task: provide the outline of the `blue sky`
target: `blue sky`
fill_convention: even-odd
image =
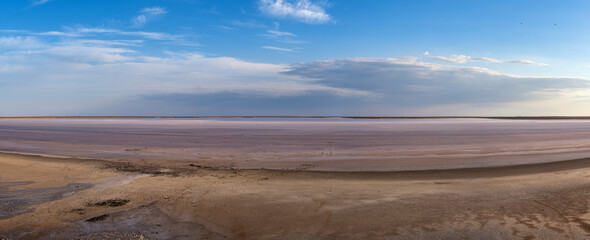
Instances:
[[[24,0],[0,2],[0,115],[354,115],[590,115],[590,33],[588,29],[590,1],[384,1],[284,0],[222,1],[172,0],[163,1],[137,0],[116,1],[111,0]]]

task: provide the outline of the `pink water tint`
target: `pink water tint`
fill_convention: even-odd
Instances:
[[[585,158],[590,156],[590,120],[503,120],[481,119],[364,119],[125,119],[39,119],[33,120],[0,120],[0,151],[106,159],[129,160],[139,159],[165,161],[211,163],[227,162],[236,167],[249,168],[303,168],[311,170],[368,171],[383,171],[439,169],[515,165]]]

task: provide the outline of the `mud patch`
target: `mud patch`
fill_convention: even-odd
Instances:
[[[104,214],[99,216],[93,217],[92,217],[88,219],[84,220],[87,222],[98,222],[106,220],[110,215],[108,214]]]
[[[184,169],[185,170],[173,169],[167,169],[160,167],[162,166],[154,165],[132,164],[128,162],[106,162],[104,165],[105,168],[115,169],[115,170],[123,172],[129,172],[145,174],[156,175],[163,175],[177,177],[182,173],[191,172]]]
[[[87,206],[106,207],[118,207],[123,206],[130,202],[130,200],[126,199],[110,199],[108,200],[102,201],[95,203],[87,204]]]
[[[0,220],[9,218],[18,215],[32,211],[29,206],[57,200],[71,195],[80,190],[90,187],[90,184],[72,183],[64,187],[58,188],[33,188],[10,190],[6,188],[0,188]],[[16,183],[12,182],[13,183],[1,183],[1,186],[15,186],[27,184],[32,182],[20,182]]]
[[[119,232],[99,232],[101,233],[97,233],[85,235],[77,239],[92,240],[96,240],[115,239],[136,240],[145,240],[149,239],[144,235],[140,233],[136,232],[121,233]]]
[[[228,237],[210,230],[199,224],[192,222],[188,222],[172,217],[161,210],[154,204],[148,204],[135,208],[101,215],[75,222],[67,228],[58,228],[48,231],[38,232],[36,236],[45,239],[183,239],[187,240],[192,239],[209,239],[214,240],[229,239]]]

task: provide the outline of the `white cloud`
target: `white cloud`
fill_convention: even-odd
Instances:
[[[500,63],[503,61],[491,58],[484,57],[480,57],[478,58],[473,58],[470,60],[475,61],[479,61],[495,63]]]
[[[272,50],[278,51],[289,52],[294,52],[294,50],[293,49],[283,48],[271,46],[262,46],[262,48]]]
[[[172,35],[167,33],[155,32],[133,31],[124,31],[116,29],[102,28],[95,28],[79,27],[77,28],[69,28],[69,31],[63,34],[69,34],[73,36],[78,35],[101,34],[108,34],[130,36],[136,36],[156,40],[178,40],[182,37],[178,35]]]
[[[440,60],[452,63],[464,63],[468,62],[471,58],[471,57],[464,55],[453,55],[450,57],[436,56],[433,58]]]
[[[152,16],[156,16],[166,14],[167,12],[164,8],[160,7],[153,7],[149,8],[143,8],[141,11],[141,13]]]
[[[0,29],[0,33],[4,33],[19,34],[28,34],[31,32],[24,30],[7,29]]]
[[[129,49],[109,47],[97,46],[89,46],[81,43],[76,45],[55,46],[45,50],[41,51],[41,53],[50,54],[48,55],[59,57],[66,61],[83,62],[98,62],[107,63],[127,61],[134,59],[126,54],[135,52]]]
[[[451,57],[437,56],[432,56],[432,58],[443,61],[451,63],[463,63],[479,61],[481,62],[500,63],[521,64],[525,65],[546,66],[548,65],[544,63],[540,63],[529,60],[514,60],[504,61],[492,58],[485,57],[481,57],[473,58],[471,56],[461,55],[452,55]],[[429,52],[425,52],[424,56],[428,56],[431,54],[425,54]]]
[[[126,47],[142,45],[143,40],[109,40],[87,39],[73,39],[55,42],[42,41],[34,37],[0,37],[0,49],[6,50],[5,54],[16,59],[20,58],[35,59],[40,57],[61,59],[66,61],[87,62],[110,62],[125,61],[133,59],[129,54],[136,52]]]
[[[285,32],[276,30],[267,30],[267,32],[263,34],[258,35],[263,36],[274,40],[283,43],[293,44],[297,44],[306,43],[304,42],[306,41],[296,40],[297,35],[294,34],[289,32]]]
[[[144,15],[140,15],[136,17],[132,20],[134,24],[134,26],[142,26],[146,24],[147,22],[147,17]]]
[[[32,37],[27,37],[17,36],[15,37],[0,37],[0,49],[4,48],[5,49],[14,49],[12,50],[21,49],[35,49],[45,47],[45,45],[40,41],[36,38]]]
[[[131,31],[126,31],[115,29],[110,28],[94,27],[89,27],[80,26],[76,27],[65,27],[64,31],[31,32],[22,30],[0,30],[2,32],[17,34],[22,35],[47,36],[66,37],[75,38],[88,37],[96,35],[112,35],[135,36],[155,40],[180,41],[184,36],[180,35],[176,35],[160,32]]]
[[[15,108],[7,109],[8,105],[0,106],[0,111],[5,113],[34,114],[45,114],[71,113],[106,104],[113,101],[120,101],[138,96],[164,94],[213,94],[220,93],[253,94],[260,96],[298,96],[313,91],[341,96],[366,95],[364,91],[327,86],[296,76],[289,76],[281,73],[289,70],[290,65],[260,63],[245,61],[229,57],[206,57],[200,54],[171,52],[164,56],[154,57],[137,52],[127,47],[141,43],[119,40],[77,39],[60,42],[45,42],[46,46],[33,52],[17,51],[9,54],[5,51],[0,52],[0,84],[5,91],[0,96],[0,102],[37,102],[37,104],[25,105]],[[55,106],[64,106],[59,111]],[[118,106],[111,109],[120,109],[123,105]],[[4,93],[24,93],[17,95]]]
[[[46,36],[68,37],[81,37],[82,35],[75,33],[70,33],[58,31],[49,31],[47,32],[34,33],[37,35]]]
[[[279,24],[278,22],[274,22],[274,29],[268,29],[265,34],[260,34],[258,35],[273,39],[279,42],[291,44],[298,44],[305,43],[305,41],[297,40],[294,39],[297,38],[297,35],[293,33],[279,30]]]
[[[385,113],[391,109],[403,106],[416,109],[425,109],[443,105],[464,104],[473,106],[491,104],[498,106],[508,103],[512,104],[513,112],[519,103],[535,101],[546,101],[554,99],[560,99],[564,101],[579,101],[580,95],[586,100],[590,100],[590,80],[578,78],[533,77],[509,75],[483,68],[471,67],[459,67],[451,65],[438,64],[399,59],[358,59],[341,59],[295,64],[287,74],[312,79],[316,79],[316,83],[337,88],[359,90],[369,92],[378,97],[372,105],[383,107],[377,113]],[[574,98],[565,94],[573,92],[580,93]],[[493,114],[498,114],[499,106]],[[548,111],[555,111],[560,109],[548,109]],[[485,107],[478,111],[485,112]]]
[[[124,31],[116,29],[104,28],[92,28],[80,26],[76,27],[65,27],[63,31],[34,32],[19,30],[0,30],[0,32],[18,35],[16,36],[0,37],[0,50],[5,50],[5,53],[16,54],[25,52],[28,54],[47,54],[56,47],[65,46],[76,47],[80,53],[75,56],[65,56],[72,55],[77,51],[64,51],[69,49],[63,49],[65,54],[57,54],[58,52],[51,53],[69,61],[83,61],[91,59],[96,62],[108,62],[123,61],[133,59],[128,55],[134,51],[125,51],[121,52],[114,49],[108,49],[114,47],[122,47],[131,48],[142,47],[146,41],[153,40],[162,41],[179,46],[200,46],[197,42],[191,41],[191,38],[181,35],[174,35],[166,33],[156,32],[132,31]]]
[[[104,28],[93,28],[81,27],[77,27],[79,28],[69,29],[73,32],[80,33],[116,33],[120,32],[119,30]]]
[[[546,66],[549,64],[535,62],[530,60],[513,60],[509,61],[505,61],[508,63],[517,64],[531,65],[540,66]]]
[[[209,25],[212,27],[225,30],[234,30],[234,28],[232,27],[221,25]]]
[[[267,30],[268,33],[274,36],[281,37],[295,37],[296,35],[292,33],[288,32],[284,32],[276,30]]]
[[[288,65],[251,62],[229,57],[207,57],[201,54],[171,52],[163,56],[151,56],[134,51],[133,47],[144,43],[140,40],[71,39],[59,42],[43,42],[33,37],[0,38],[1,46],[12,51],[0,51],[0,83],[6,91],[0,94],[0,101],[31,103],[22,106],[0,105],[0,111],[9,114],[126,114],[165,114],[161,112],[154,112],[153,103],[161,104],[157,109],[178,109],[174,114],[191,113],[207,105],[207,113],[230,114],[236,113],[305,114],[313,110],[315,114],[367,114],[396,115],[407,113],[434,114],[441,109],[451,109],[445,115],[463,113],[461,109],[473,110],[469,114],[497,114],[518,112],[533,102],[562,101],[544,114],[560,111],[563,106],[582,99],[589,99],[590,83],[584,79],[514,76],[480,68],[422,62],[415,58],[336,59]],[[42,47],[29,51],[19,51],[32,43]],[[107,29],[86,29],[79,32],[114,32]],[[263,45],[264,49],[279,51],[292,50]],[[459,55],[449,58],[459,62],[469,58]],[[62,106],[58,113],[55,106]],[[96,110],[102,106],[103,112]]]
[[[19,65],[7,64],[2,64],[4,65],[0,65],[0,73],[4,73],[11,72],[20,71],[25,69],[25,67]]]
[[[267,75],[249,79],[254,82],[247,87],[231,81],[205,91],[186,91],[175,93],[145,95],[129,110],[146,109],[156,103],[166,110],[175,107],[179,113],[196,111],[202,114],[292,114],[311,114],[326,115],[332,113],[347,115],[401,115],[408,114],[431,115],[451,115],[455,114],[472,115],[482,114],[489,115],[544,114],[551,115],[552,113],[571,114],[576,112],[571,110],[564,111],[564,106],[570,106],[581,100],[590,100],[590,82],[584,79],[562,78],[545,78],[508,75],[482,68],[466,67],[420,62],[415,59],[380,59],[357,58],[328,60],[296,64],[283,68],[279,75],[274,76],[276,81],[257,81],[261,78],[273,76]],[[578,110],[590,107],[590,103],[576,105]],[[530,107],[539,104],[552,107],[537,107],[532,111]],[[285,76],[301,79],[297,81],[285,80]],[[224,60],[216,63],[227,65]]]
[[[149,8],[144,8],[140,10],[141,14],[136,17],[132,19],[133,25],[135,27],[140,27],[144,25],[149,21],[150,21],[159,16],[163,15],[167,13],[166,9],[161,7],[151,7]]]
[[[145,41],[141,40],[108,40],[88,39],[79,39],[81,40],[76,40],[76,42],[84,44],[94,45],[101,46],[139,46]]]
[[[267,25],[264,24],[254,20],[243,20],[241,21],[236,20],[228,22],[230,23],[230,24],[241,27],[256,28],[267,28]]]
[[[178,108],[177,114],[187,113],[207,105],[209,113],[230,114],[236,111],[275,114],[306,114],[313,110],[317,114],[366,114],[397,115],[405,113],[436,114],[437,109],[450,109],[447,115],[464,113],[462,109],[469,109],[468,114],[488,113],[496,114],[524,112],[534,102],[553,102],[554,106],[544,114],[559,113],[575,101],[590,101],[590,83],[587,79],[514,76],[481,68],[423,62],[417,58],[365,58],[328,60],[289,65],[260,63],[228,57],[207,57],[201,54],[172,52],[159,56],[146,55],[136,49],[144,44],[153,33],[123,31],[114,29],[77,27],[63,31],[76,37],[50,37],[63,35],[56,32],[44,35],[30,32],[18,32],[25,36],[0,37],[0,85],[4,91],[0,96],[0,102],[28,102],[13,108],[10,104],[0,105],[0,112],[20,114],[59,114],[54,106],[62,106],[64,113],[76,114],[88,109],[85,113],[107,114],[118,108],[120,114],[145,113],[153,110],[152,104],[156,102],[164,108]],[[441,61],[453,63],[462,63],[475,61],[500,62],[493,58],[474,58],[464,55],[454,55]],[[293,52],[294,49],[268,45],[261,48],[274,51]],[[104,112],[95,112],[95,106],[104,106]],[[134,104],[124,104],[134,98]],[[159,111],[151,114],[165,114]]]
[[[131,32],[124,31],[120,31],[115,33],[118,33],[116,34],[125,35],[138,36],[151,39],[158,40],[176,40],[180,37],[178,36],[165,33],[155,32],[145,32],[141,31]]]
[[[271,16],[283,18],[290,18],[307,23],[326,23],[331,21],[332,17],[326,13],[324,8],[319,5],[313,3],[309,0],[295,0],[291,1],[285,0],[259,0],[259,6],[260,10],[267,14]]]

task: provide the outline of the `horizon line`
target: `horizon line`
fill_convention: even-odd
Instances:
[[[226,116],[221,115],[217,116],[142,116],[137,116],[0,116],[0,119],[179,119],[183,118],[198,119],[225,118],[280,118],[289,119],[312,118],[332,118],[355,119],[462,119],[466,118],[489,119],[544,119],[548,120],[567,119],[573,120],[578,119],[590,119],[590,116],[317,116],[319,115],[303,116],[269,115],[235,116],[230,115]]]

